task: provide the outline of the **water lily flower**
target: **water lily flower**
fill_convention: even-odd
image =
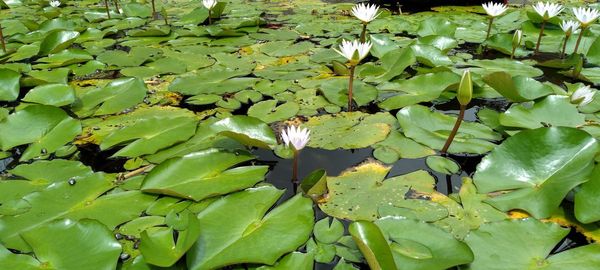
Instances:
[[[217,2],[216,0],[202,0],[202,3],[204,7],[210,10],[211,10],[216,6]]]
[[[522,39],[522,30],[516,30],[514,34],[513,33],[512,45],[511,60],[512,58],[513,60],[516,49],[520,46]]]
[[[489,37],[491,32],[492,25],[494,18],[501,15],[508,10],[508,6],[505,5],[505,4],[489,2],[487,3],[482,4],[482,6],[486,12],[490,17],[489,19],[488,28],[486,36],[486,41]]]
[[[574,51],[573,53],[577,53],[580,42],[586,29],[596,20],[600,17],[600,13],[598,10],[590,8],[585,9],[587,8],[579,7],[581,8],[574,8],[572,9],[574,14],[577,19],[581,24],[581,30],[575,46]]]
[[[304,148],[308,142],[310,138],[310,131],[304,127],[304,129],[297,127],[293,126],[289,126],[286,130],[283,130],[281,136],[283,140],[285,145],[288,147],[293,146],[294,151],[298,151]]]
[[[351,12],[353,15],[364,23],[368,23],[372,21],[380,15],[380,13],[378,13],[379,8],[378,6],[374,4],[370,5],[362,3],[359,3],[352,8]]]
[[[548,20],[558,15],[563,10],[563,6],[559,4],[546,2],[546,3],[541,2],[537,2],[532,8],[542,17],[542,22],[539,36],[537,41],[536,46],[534,53],[536,54],[539,52],[539,48],[544,31],[545,25]]]
[[[488,3],[481,4],[483,8],[488,15],[492,17],[496,17],[501,15],[508,10],[508,6],[502,3],[500,3],[488,2]]]
[[[542,17],[544,21],[546,21],[556,16],[562,12],[563,8],[563,6],[557,3],[553,3],[547,2],[545,3],[541,2],[537,2],[534,6],[533,4],[533,9]]]
[[[351,112],[352,111],[353,89],[353,80],[355,68],[361,60],[367,56],[372,46],[370,42],[363,43],[356,40],[350,41],[343,40],[340,46],[340,50],[333,49],[338,53],[343,56],[347,59],[350,66],[350,70],[348,92],[348,111]]]
[[[360,38],[360,42],[365,42],[366,36],[367,24],[376,18],[382,13],[378,13],[379,7],[374,4],[370,5],[362,3],[359,3],[352,8],[351,13],[357,18],[362,21],[363,27]]]
[[[343,40],[341,46],[340,44],[339,48],[341,50],[333,49],[338,53],[344,57],[349,61],[351,65],[355,65],[359,63],[363,59],[367,56],[372,46],[373,45],[369,42],[362,43],[357,40],[351,41]]]
[[[560,24],[561,29],[565,32],[565,38],[563,44],[563,46],[561,52],[561,58],[563,58],[565,53],[567,43],[571,35],[576,32],[579,28],[580,27],[580,23],[576,21],[572,20],[567,20],[569,21],[562,21]]]
[[[300,150],[304,148],[307,144],[310,138],[310,131],[306,128],[301,128],[294,126],[288,126],[287,129],[282,131],[281,136],[283,140],[285,145],[292,148],[294,154],[293,157],[293,163],[292,182],[294,186],[294,189],[296,189],[298,182],[298,164],[299,154]]]
[[[49,2],[50,6],[55,8],[60,6],[61,4],[62,3],[58,0],[52,0]]]
[[[216,0],[202,0],[202,3],[204,7],[208,9],[208,23],[209,25],[212,24],[212,9],[217,5],[218,1]]]
[[[446,154],[459,129],[462,122],[464,118],[465,113],[468,103],[471,101],[473,92],[473,85],[469,69],[466,69],[463,73],[458,89],[457,96],[460,105],[460,109],[459,114],[453,128],[440,152],[443,154]]]
[[[590,8],[578,7],[580,8],[574,8],[572,9],[575,16],[582,26],[586,27],[588,26],[600,17],[600,13],[598,10]]]
[[[590,103],[592,101],[595,94],[595,90],[594,90],[587,85],[586,85],[577,89],[571,96],[571,102],[580,105],[578,106],[583,106]]]
[[[564,32],[569,34],[573,33],[580,28],[580,23],[576,21],[572,20],[565,20],[567,21],[562,21],[559,25]]]

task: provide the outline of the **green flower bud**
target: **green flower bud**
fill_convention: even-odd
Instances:
[[[469,69],[465,70],[462,76],[459,86],[457,98],[460,104],[464,106],[465,106],[471,101],[473,92],[473,88],[472,81],[470,73]]]
[[[519,47],[521,43],[522,37],[522,31],[520,30],[516,30],[513,36],[512,43],[512,47],[515,48]]]

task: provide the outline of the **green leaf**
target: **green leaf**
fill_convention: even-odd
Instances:
[[[381,65],[381,69],[383,72],[376,74],[366,74],[365,82],[383,82],[388,81],[399,75],[403,73],[405,69],[416,62],[416,59],[413,52],[410,48],[403,48],[403,49],[391,51],[382,56]],[[361,71],[361,76],[363,75]]]
[[[408,158],[412,159],[421,158],[435,154],[436,152],[432,149],[426,146],[420,144],[411,139],[407,138],[399,132],[393,129],[392,131],[385,140],[377,143],[372,146],[374,148],[373,155],[375,158],[385,163],[391,164],[402,158]]]
[[[332,219],[328,218],[324,218],[316,222],[313,232],[316,240],[322,243],[329,244],[335,243],[339,238],[343,236],[344,230],[344,226],[340,221],[335,218]]]
[[[0,101],[13,101],[17,99],[19,95],[20,90],[20,86],[19,81],[21,77],[20,73],[12,70],[2,68],[4,69],[0,69]]]
[[[42,269],[41,263],[32,256],[27,255],[23,254],[17,254],[13,253],[4,247],[5,246],[0,245],[0,269],[8,269],[31,270],[38,270]]]
[[[248,116],[254,117],[261,120],[266,123],[270,123],[278,121],[282,121],[294,117],[299,110],[299,105],[294,102],[287,102],[277,106],[278,102],[277,100],[265,100],[267,101],[262,101],[254,105],[248,109]]]
[[[587,177],[593,169],[593,159],[600,149],[595,139],[586,132],[571,128],[561,127],[554,127],[522,131],[506,140],[481,161],[474,176],[474,182],[480,192],[491,193],[492,197],[488,201],[493,206],[504,211],[521,208],[537,218],[545,218],[554,212],[570,190],[582,183],[587,182]]]
[[[276,260],[284,254],[294,250],[307,241],[312,230],[314,217],[311,200],[298,195],[293,197],[266,214],[267,212],[284,192],[269,186],[263,186],[236,193],[222,198],[216,201],[198,215],[202,231],[196,243],[187,254],[187,264],[190,270],[214,269],[229,265],[243,263],[253,263],[274,264]]]
[[[321,85],[320,89],[323,94],[330,102],[339,106],[347,106],[348,102],[348,78],[332,78],[324,81]],[[370,85],[359,80],[354,80],[353,85],[353,94],[354,92],[353,100],[356,101],[358,106],[362,106],[366,105],[377,98],[377,89]]]
[[[378,270],[393,270],[397,269],[389,246],[380,229],[374,223],[367,221],[356,221],[351,223],[348,230],[357,245],[365,258],[371,269]]]
[[[62,110],[53,106],[39,105],[32,105],[10,115],[0,123],[0,145],[3,150],[7,150],[15,146],[26,144],[30,144],[19,159],[23,161],[54,152],[60,147],[71,141],[76,136],[81,133],[81,126],[79,122],[70,117]]]
[[[75,94],[73,88],[68,85],[62,84],[45,84],[34,88],[29,91],[22,100],[23,101],[48,105],[59,107],[71,104],[75,101]]]
[[[10,173],[32,181],[39,181],[41,180],[51,182],[67,181],[68,180],[75,177],[87,176],[93,174],[92,168],[86,166],[80,162],[76,161],[58,159],[54,159],[49,161],[42,160],[34,162],[30,164],[21,164],[9,171]]]
[[[531,103],[514,104],[505,112],[499,116],[500,123],[504,126],[531,129],[547,126],[556,126],[577,127],[585,123],[585,115],[580,113],[575,105],[570,102],[570,98],[566,96],[552,95],[537,101],[531,107]]]
[[[103,139],[100,145],[100,150],[105,150],[115,146],[127,143],[125,147],[116,152],[113,157],[123,156],[126,157],[136,157],[148,154],[154,154],[159,150],[188,139],[195,134],[197,121],[194,117],[178,117],[176,118],[147,118],[138,120],[132,125],[121,128],[111,133]]]
[[[597,206],[600,201],[600,196],[596,196],[600,191],[600,165],[596,165],[594,171],[590,174],[590,178],[587,182],[582,184],[580,189],[576,191],[575,196],[575,215],[577,219],[581,222],[586,224],[600,220],[600,212],[596,206]]]
[[[437,172],[449,175],[454,174],[455,174],[460,170],[460,166],[454,161],[448,158],[447,158],[440,156],[428,156],[426,159],[426,163],[429,168]]]
[[[111,233],[105,226],[94,220],[87,220],[75,221],[68,219],[64,219],[48,223],[24,233],[23,237],[32,248],[37,258],[43,263],[49,265],[55,269],[107,270],[115,269],[121,250],[121,246]]]
[[[537,81],[531,78],[522,76],[517,76],[513,77],[508,73],[501,71],[498,72],[490,73],[483,78],[484,82],[490,86],[505,97],[514,102],[523,102],[533,100],[553,93],[552,88]]]
[[[437,17],[433,17],[433,18],[422,20],[417,31],[417,34],[422,37],[433,35],[438,35],[450,37],[454,37],[457,26],[453,23],[444,18]]]
[[[393,117],[388,113],[367,114],[360,112],[346,112],[335,115],[327,115],[312,117],[301,126],[307,128],[311,131],[311,138],[308,144],[310,147],[321,148],[332,150],[337,148],[352,149],[363,148],[384,140],[395,125]]]
[[[417,269],[440,270],[450,269],[454,266],[470,263],[473,259],[473,254],[466,244],[456,239],[449,233],[431,224],[425,222],[402,218],[394,217],[386,217],[375,222],[390,242],[390,248],[393,254],[396,265],[399,269],[417,270]]]
[[[4,228],[0,233],[0,239],[6,247],[20,250],[26,252],[31,250],[30,247],[21,237],[23,233],[41,226],[53,220],[65,217],[66,215],[92,201],[113,187],[109,179],[105,179],[104,175],[100,174],[94,174],[75,178],[77,184],[71,185],[65,180],[51,185],[39,192],[32,193],[23,197],[23,200],[31,205],[31,209],[25,213],[13,216],[7,215],[0,217],[0,227]]]
[[[442,148],[456,121],[456,117],[433,111],[426,107],[421,105],[412,105],[402,109],[397,113],[397,117],[405,136],[411,138],[417,142],[438,150]],[[449,153],[470,153],[483,154],[493,149],[496,145],[490,141],[498,140],[502,137],[488,127],[476,122],[463,122],[460,127],[449,149]]]
[[[121,78],[110,81],[105,87],[97,88],[80,93],[78,95],[79,100],[74,104],[73,109],[77,114],[81,116],[114,114],[126,109],[130,108],[143,101],[147,90],[143,80],[136,78]]]
[[[161,163],[150,172],[146,177],[142,186],[142,190],[146,192],[164,194],[198,201],[213,196],[221,195],[251,187],[264,179],[264,175],[268,172],[268,166],[246,166],[229,169],[228,168],[237,164],[250,160],[254,158],[251,154],[242,151],[230,152],[224,150],[210,149],[204,151],[188,154],[182,157],[171,159]]]
[[[421,207],[422,201],[434,195],[441,195],[433,190],[434,178],[425,171],[421,170],[383,180],[391,168],[375,162],[366,162],[343,172],[340,176],[327,178],[328,195],[323,199],[319,201],[319,206],[324,213],[340,219],[361,220],[377,220],[380,207],[390,206],[407,208],[410,213]],[[429,194],[423,196],[423,200],[404,195],[412,192],[416,193]]]
[[[147,262],[151,264],[163,267],[167,267],[176,263],[191,247],[198,238],[202,229],[196,216],[190,212],[184,212],[179,215],[185,215],[185,228],[177,230],[177,239],[174,239],[174,228],[157,227],[149,228],[141,233],[141,243],[139,247],[142,254]]]
[[[264,122],[256,118],[248,116],[236,115],[221,120],[211,125],[211,129],[217,133],[234,139],[245,145],[269,149],[272,146],[278,144],[272,129]]]
[[[289,269],[302,270],[313,270],[313,257],[311,254],[296,252],[292,252],[280,259],[274,266],[262,266],[255,269],[258,270],[285,270]]]
[[[415,76],[405,80],[399,80],[385,84],[385,83],[378,86],[382,96],[389,96],[383,101],[377,104],[381,108],[387,110],[399,109],[404,107],[422,102],[429,102],[439,97],[442,92],[453,85],[458,84],[461,77],[454,73],[453,72],[441,72],[429,73]]]
[[[313,255],[316,262],[323,263],[329,263],[333,260],[336,255],[336,250],[334,245],[330,244],[323,243],[316,241],[311,238],[306,244],[306,249],[308,253]]]
[[[554,223],[544,223],[531,218],[520,220],[510,220],[483,224],[479,229],[470,233],[465,240],[473,251],[475,258],[470,265],[470,269],[477,270],[498,270],[549,269],[554,270],[567,269],[595,270],[600,263],[600,246],[593,244],[583,246],[558,253],[554,255],[549,255],[557,243],[568,234],[569,230],[561,227]]]
[[[543,75],[543,71],[527,64],[523,62],[511,60],[507,58],[498,58],[500,59],[488,60],[490,59],[478,60],[472,60],[466,63],[479,68],[471,68],[471,72],[479,74],[484,76],[496,72],[505,72],[510,74],[513,76],[536,77]]]
[[[55,30],[57,31],[52,31],[48,34],[46,36],[42,41],[38,55],[43,56],[49,54],[56,53],[65,49],[71,45],[76,40],[79,35],[79,32],[75,31],[59,30]]]

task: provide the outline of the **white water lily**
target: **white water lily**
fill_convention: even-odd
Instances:
[[[568,20],[566,21],[562,21],[560,24],[561,29],[567,34],[569,35],[575,32],[579,29],[580,25],[580,23],[576,21],[572,20]]]
[[[595,94],[595,90],[591,88],[587,85],[586,85],[577,89],[571,96],[571,102],[578,104],[579,106],[583,106],[590,103],[592,101]]]
[[[501,15],[508,10],[508,6],[504,4],[500,3],[488,2],[488,3],[481,4],[483,8],[489,16],[494,17],[500,16]]]
[[[533,9],[545,20],[549,20],[549,19],[554,17],[561,13],[563,9],[563,6],[559,4],[546,2],[546,3],[541,2],[537,2],[534,6],[533,4]]]
[[[203,6],[210,10],[211,10],[215,7],[218,2],[215,0],[202,0],[202,2]]]
[[[380,13],[378,13],[379,8],[378,6],[374,4],[370,5],[362,3],[359,3],[352,8],[351,12],[354,16],[360,20],[365,23],[368,23],[372,21],[377,17],[378,17]]]
[[[594,22],[594,21],[600,17],[600,12],[596,9],[580,7],[581,8],[574,8],[572,9],[575,16],[582,26],[587,26]]]
[[[55,8],[60,6],[61,4],[61,2],[57,0],[51,0],[49,3],[51,7],[55,7]]]
[[[372,46],[371,42],[368,41],[364,43],[362,43],[357,40],[351,41],[343,40],[341,45],[339,46],[340,50],[334,49],[337,53],[343,56],[349,61],[350,61],[352,65],[355,65],[367,56]]]
[[[283,130],[281,134],[282,140],[283,138],[284,144],[288,147],[293,146],[294,150],[298,151],[304,148],[308,142],[310,138],[310,131],[306,128],[303,129],[295,126],[290,126],[286,128],[288,129]]]

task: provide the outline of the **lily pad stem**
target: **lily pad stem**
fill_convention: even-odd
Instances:
[[[490,17],[489,21],[488,26],[487,32],[485,40],[487,41],[490,36],[493,22],[494,18],[495,17]]]
[[[464,118],[465,111],[466,109],[466,105],[460,105],[460,110],[459,115],[451,132],[449,135],[447,140],[441,151],[441,154],[446,154],[448,149],[457,133],[462,121]]]
[[[212,13],[210,8],[208,11],[208,24],[211,25],[212,23],[212,17],[211,19],[212,15],[211,17]]]
[[[349,82],[348,91],[348,112],[352,112],[352,108],[353,92],[353,85],[354,77],[355,65],[352,65],[350,68]]]
[[[574,49],[573,53],[576,54],[584,33],[587,28],[587,26],[581,26],[580,34],[579,35]]]
[[[570,35],[565,35],[565,37],[561,52],[560,57],[560,58],[564,58],[565,54],[566,48],[567,43],[570,37]]]
[[[149,165],[142,167],[132,171],[131,172],[123,173],[118,176],[118,180],[122,181],[133,177],[141,174],[155,167],[155,165]]]
[[[4,53],[6,53],[6,46],[4,38],[2,26],[0,24],[0,39],[2,47]]]
[[[547,21],[543,20],[542,23],[539,36],[537,42],[536,47],[534,53],[535,54],[537,54],[539,52],[539,48],[544,31],[545,26],[546,22]]]
[[[363,23],[363,26],[360,38],[360,42],[363,43],[366,41],[366,37],[367,25],[366,23]]]
[[[110,13],[109,9],[108,0],[104,0],[105,6],[106,11],[108,19],[111,19]]]

